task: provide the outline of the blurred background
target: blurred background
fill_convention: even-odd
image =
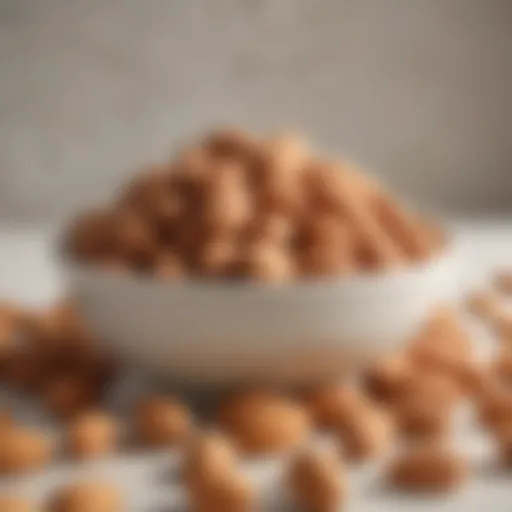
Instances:
[[[84,203],[104,198],[121,180],[146,163],[165,159],[184,140],[218,124],[234,124],[260,131],[294,128],[310,136],[321,149],[352,155],[411,196],[442,210],[462,214],[502,213],[512,209],[512,0],[66,0],[0,0],[0,218],[19,220],[60,219]]]

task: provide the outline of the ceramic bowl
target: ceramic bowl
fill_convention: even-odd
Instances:
[[[165,378],[194,385],[221,385],[242,382],[305,384],[359,369],[362,365],[402,346],[426,320],[436,306],[454,299],[458,291],[457,273],[460,261],[455,247],[452,243],[437,257],[425,263],[390,273],[357,275],[331,280],[274,285],[251,283],[234,283],[192,282],[166,283],[134,275],[119,275],[86,266],[67,263],[68,282],[79,309],[94,334],[122,357],[136,362]]]

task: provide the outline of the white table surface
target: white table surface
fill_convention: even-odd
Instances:
[[[431,512],[512,512],[512,472],[507,474],[496,471],[493,449],[488,439],[468,427],[462,416],[460,428],[456,430],[455,442],[469,458],[473,469],[470,483],[460,492],[447,498],[423,498],[394,494],[383,488],[378,477],[377,464],[350,470],[351,496],[347,510],[351,512]],[[183,496],[172,474],[176,471],[176,456],[168,453],[147,454],[128,454],[97,463],[75,466],[61,463],[42,473],[18,479],[0,479],[0,494],[5,491],[17,491],[40,501],[62,483],[85,476],[90,479],[108,479],[119,485],[127,496],[127,512],[141,512],[183,510]],[[35,227],[7,226],[0,226],[0,297],[18,300],[34,306],[41,305],[59,296],[63,289],[56,263],[52,255],[52,230]],[[454,232],[462,253],[461,270],[464,286],[472,288],[483,284],[490,273],[498,268],[512,268],[512,219],[454,222]],[[276,460],[246,464],[246,469],[268,496],[269,505],[262,506],[262,510],[284,510],[274,492],[279,475],[279,464]],[[55,425],[37,406],[0,388],[0,404],[7,403],[23,421],[34,423],[54,431]],[[470,325],[480,345],[486,345],[490,341],[484,331],[477,325]]]

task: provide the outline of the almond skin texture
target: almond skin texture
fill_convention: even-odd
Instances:
[[[481,397],[477,405],[479,419],[482,426],[493,429],[502,424],[512,420],[512,395],[507,387],[496,385],[487,390]]]
[[[375,399],[382,402],[387,403],[393,402],[404,390],[415,374],[416,370],[410,359],[404,354],[397,354],[386,358],[377,363],[367,370],[363,377],[363,385],[365,390]]]
[[[12,416],[8,410],[0,409],[0,432],[11,429],[15,426],[15,422]]]
[[[428,436],[438,436],[447,433],[451,425],[452,415],[455,404],[459,397],[458,388],[451,379],[443,375],[435,374],[420,374],[409,381],[408,385],[393,403],[392,410],[395,416],[398,428],[402,434],[409,437]]]
[[[256,497],[254,490],[248,479],[238,473],[231,473],[219,473],[215,478],[202,482],[200,486],[189,489],[189,500],[191,505],[191,509],[197,512],[253,512]]]
[[[410,491],[417,491],[440,492],[444,493],[453,491],[464,483],[468,475],[468,468],[465,460],[448,448],[430,443],[426,443],[411,448],[392,463],[389,469],[388,476],[391,484],[398,488]]]
[[[339,422],[340,418],[353,414],[361,408],[366,406],[367,402],[364,396],[359,390],[352,386],[334,383],[323,385],[306,393],[303,400],[305,406],[309,412],[316,426],[320,428],[331,429]]]
[[[23,427],[15,427],[3,432],[0,438],[0,475],[21,474],[38,470],[50,462],[52,454],[52,447],[50,441],[43,433]]]
[[[512,469],[512,418],[506,422],[496,427],[494,432],[499,452],[499,456],[501,460],[503,466],[507,469]]]
[[[494,278],[494,284],[497,290],[506,295],[512,295],[512,270],[504,270],[496,274]]]
[[[335,427],[334,432],[340,441],[343,455],[349,460],[355,462],[360,462],[376,458],[384,453],[388,450],[394,439],[394,435],[395,427],[391,416],[381,408],[367,406],[369,407],[363,408],[351,415],[341,419]]]
[[[48,408],[55,414],[63,418],[70,418],[82,411],[89,408],[98,402],[99,392],[96,385],[84,376],[76,375],[70,376],[57,377],[49,381],[43,392],[43,399]]]
[[[0,511],[5,512],[36,512],[36,509],[34,508],[26,501],[23,498],[14,496],[7,496],[3,497],[0,497]]]
[[[160,446],[173,446],[181,443],[187,438],[191,431],[192,427],[192,419],[190,411],[185,405],[173,398],[158,396],[155,396],[146,398],[139,403],[135,412],[135,429],[139,440],[142,444],[155,447]]]
[[[92,411],[81,414],[72,421],[67,430],[66,442],[68,453],[73,457],[79,459],[93,459],[113,452],[117,445],[119,433],[117,424],[115,419],[108,413],[100,411]]]
[[[98,482],[96,483],[89,482],[70,485],[58,491],[53,500],[50,508],[51,512],[124,512],[123,500],[119,491],[113,485]]]
[[[491,321],[501,315],[503,310],[503,306],[499,296],[492,292],[483,290],[474,292],[467,298],[467,310],[474,315],[486,321]]]
[[[181,472],[182,479],[188,488],[199,487],[206,482],[216,478],[220,474],[234,474],[237,468],[238,458],[235,448],[228,438],[218,433],[205,433],[190,441],[185,451]]]
[[[289,492],[294,502],[300,509],[309,512],[337,512],[345,501],[347,497],[348,485],[344,469],[334,452],[319,452],[310,450],[299,454],[292,461],[289,466],[286,481]]]
[[[310,434],[310,421],[307,412],[295,402],[283,396],[264,391],[249,391],[235,394],[225,400],[220,406],[218,415],[220,427],[230,435],[239,449],[248,454],[270,454],[288,451],[302,444]]]

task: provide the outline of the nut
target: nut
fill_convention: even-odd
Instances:
[[[451,398],[456,394],[460,395],[464,392],[468,391],[469,380],[474,367],[474,363],[469,357],[459,355],[459,348],[455,349],[450,345],[437,342],[421,342],[409,346],[408,353],[417,372],[425,374],[432,374],[443,375],[446,380],[452,380],[453,395],[449,394]],[[457,386],[459,391],[454,391]]]
[[[365,390],[375,399],[386,403],[393,402],[404,390],[415,374],[416,370],[413,365],[410,359],[406,354],[400,353],[386,358],[378,362],[367,370],[363,377],[363,385]]]
[[[115,231],[113,240],[116,248],[116,253],[123,255],[129,261],[137,265],[147,265],[154,257],[156,246],[155,234],[151,225],[140,215],[133,211],[125,210],[117,213],[114,227]]]
[[[20,391],[29,392],[38,388],[43,381],[47,373],[47,358],[44,352],[35,347],[28,347],[22,346],[13,348],[13,349],[4,360],[3,377],[7,384]]]
[[[205,433],[192,440],[185,452],[181,471],[182,477],[188,488],[192,488],[197,487],[216,478],[220,474],[234,474],[236,469],[236,465],[238,461],[238,457],[235,449],[228,438],[218,433]]]
[[[112,254],[114,250],[113,237],[115,223],[114,222],[114,213],[106,210],[95,210],[80,215],[75,218],[72,223],[69,230],[69,234],[65,243],[69,252],[75,257],[89,261],[96,261]]]
[[[253,208],[251,196],[243,180],[243,170],[236,164],[232,162],[220,164],[215,171],[204,198],[202,206],[202,220],[208,232],[214,234],[237,233],[246,226],[252,217]]]
[[[505,468],[512,468],[512,418],[509,421],[501,425],[495,429],[495,436],[500,454],[501,460]]]
[[[191,509],[197,512],[252,512],[255,502],[255,493],[253,487],[247,478],[237,473],[219,473],[215,478],[202,482],[200,486],[189,489],[189,497],[191,505]]]
[[[216,157],[225,158],[229,158],[247,160],[254,158],[260,149],[260,143],[253,137],[247,133],[235,128],[223,128],[216,131],[206,138],[204,145],[208,151]]]
[[[496,289],[501,292],[507,295],[512,294],[512,271],[508,270],[502,270],[495,275],[494,280],[494,284]]]
[[[99,391],[96,385],[83,375],[75,374],[77,375],[68,375],[58,376],[50,380],[47,384],[43,392],[43,400],[47,407],[55,414],[61,417],[71,417],[77,413],[94,405],[98,402],[99,396]]]
[[[35,510],[26,500],[21,497],[13,496],[8,496],[0,497],[0,510],[3,512],[31,512]]]
[[[366,406],[343,418],[340,418],[338,422],[335,426],[334,432],[338,437],[341,443],[344,456],[348,459],[354,461],[360,461],[372,459],[379,456],[388,449],[394,438],[394,425],[391,416],[386,412],[376,407]]]
[[[367,405],[367,402],[362,394],[355,388],[349,385],[335,384],[327,384],[312,390],[308,392],[304,398],[304,403],[312,418],[316,426],[323,428],[332,428],[338,423],[340,418],[352,415]]]
[[[317,214],[300,225],[298,236],[298,256],[302,274],[312,276],[324,276],[349,273],[354,271],[355,265],[355,252],[353,251],[352,234],[349,228],[332,215],[326,214]]]
[[[450,428],[454,406],[459,396],[459,389],[450,378],[437,374],[421,374],[409,381],[408,385],[397,398],[393,405],[393,410],[400,432],[408,436],[436,436],[446,434]]]
[[[15,426],[15,422],[11,414],[8,410],[4,409],[0,409],[0,431],[4,432],[4,429],[10,429]]]
[[[393,486],[403,489],[413,491],[450,492],[461,486],[467,478],[468,470],[466,461],[459,455],[441,444],[435,444],[428,442],[412,447],[393,461],[388,470],[388,478]]]
[[[315,157],[302,139],[294,134],[281,134],[262,141],[237,129],[215,131],[201,143],[185,148],[174,161],[147,169],[126,188],[111,209],[96,210],[77,218],[70,229],[66,245],[75,257],[115,271],[153,272],[156,278],[167,279],[181,273],[231,278],[277,281],[299,276],[312,277],[352,273],[363,269],[379,271],[424,259],[443,247],[445,237],[439,235],[439,230],[398,204],[375,180],[364,175],[350,162],[327,162]],[[303,223],[310,224],[310,242],[301,242]],[[161,252],[179,255],[179,265],[163,256]],[[230,243],[221,247],[216,243],[219,238]]]
[[[501,312],[501,314],[496,314],[493,320],[493,326],[496,333],[500,341],[509,348],[512,349],[512,316],[507,312]]]
[[[421,222],[407,211],[396,201],[383,193],[375,197],[373,206],[376,211],[376,215],[385,230],[391,237],[409,259],[416,261],[426,260],[431,254],[434,248],[431,241],[422,228]]]
[[[484,290],[474,292],[467,298],[467,309],[474,315],[484,320],[493,322],[503,314],[503,307],[502,302],[496,294],[490,291]]]
[[[486,390],[482,395],[477,405],[479,421],[485,427],[493,429],[502,424],[512,421],[512,395],[508,387],[496,385]]]
[[[306,411],[293,401],[283,396],[264,391],[247,391],[235,394],[227,399],[221,404],[218,415],[220,425],[233,439],[238,448],[242,451],[249,454],[269,454],[287,451],[302,444],[309,435],[310,431],[310,422]]]
[[[246,256],[242,260],[241,265],[244,275],[250,276],[259,281],[272,283],[275,282],[281,282],[289,280],[294,276],[295,271],[292,260],[286,250],[276,245],[272,245],[267,243],[260,243],[254,245],[248,249]]]
[[[346,500],[348,483],[342,466],[336,455],[331,452],[322,452],[309,450],[301,453],[293,459],[288,470],[287,479],[287,486],[294,501],[300,509],[312,512],[333,512],[340,509],[341,504]]]
[[[117,444],[119,432],[115,419],[108,413],[100,411],[93,411],[80,414],[72,421],[67,430],[66,441],[67,451],[74,457],[80,459],[89,459],[99,457],[109,453],[113,451]]]
[[[124,509],[123,500],[118,489],[110,484],[97,482],[88,482],[69,485],[59,490],[53,498],[50,509],[53,512],[122,512]]]
[[[493,368],[495,372],[499,379],[503,380],[504,383],[512,384],[512,350],[508,347],[504,350],[502,350],[494,364]]]
[[[20,427],[14,427],[2,432],[0,439],[0,474],[8,475],[28,472],[40,469],[49,462],[52,452],[51,445],[48,438],[41,432]]]
[[[139,441],[144,444],[150,446],[172,446],[182,443],[190,433],[192,428],[192,418],[189,409],[183,404],[174,398],[161,396],[149,396],[142,400],[138,405],[135,411],[135,428]]]
[[[269,213],[275,213],[288,215],[297,213],[304,207],[305,191],[302,180],[302,176],[308,157],[308,151],[305,145],[297,136],[284,134],[272,138],[266,142],[261,154],[262,163],[259,167],[257,184],[256,188],[260,209]]]
[[[183,276],[184,272],[183,266],[178,256],[169,251],[168,251],[157,254],[153,263],[153,273],[156,277],[165,281],[169,280],[170,281],[177,279]]]
[[[238,258],[236,242],[233,239],[219,237],[208,241],[201,250],[199,266],[201,272],[208,276],[226,276],[233,270]]]

